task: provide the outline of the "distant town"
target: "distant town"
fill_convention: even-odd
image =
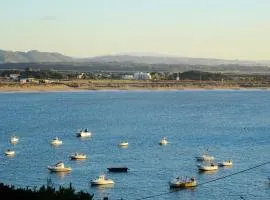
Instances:
[[[198,88],[269,88],[270,84],[270,75],[256,74],[217,73],[211,72],[196,71],[194,70],[182,72],[117,72],[101,71],[89,72],[68,71],[48,70],[34,69],[30,67],[23,69],[9,69],[0,71],[0,88],[9,87],[18,87],[23,88],[31,86],[34,87],[61,86],[61,85],[69,88],[90,89],[171,89]]]

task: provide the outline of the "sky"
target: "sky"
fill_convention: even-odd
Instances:
[[[0,50],[23,51],[36,50],[48,52],[57,52],[76,57],[87,57],[112,54],[120,54],[133,52],[140,53],[155,53],[176,56],[210,58],[258,60],[270,60],[270,0],[0,0]]]

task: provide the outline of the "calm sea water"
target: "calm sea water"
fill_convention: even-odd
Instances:
[[[270,165],[266,165],[259,168],[214,182],[200,186],[194,189],[182,190],[175,192],[169,188],[168,181],[177,176],[195,176],[200,184],[222,176],[231,174],[270,160],[270,91],[264,90],[222,90],[184,91],[98,91],[76,92],[26,93],[0,93],[0,147],[2,152],[0,156],[0,182],[21,186],[41,186],[51,179],[55,185],[67,185],[71,182],[77,190],[84,190],[94,194],[96,200],[108,195],[110,199],[135,199],[165,193],[169,193],[162,196],[153,197],[152,199],[180,199],[187,200],[198,199],[202,200],[211,199],[270,199],[270,186],[267,182],[267,178],[270,174]],[[221,168],[215,173],[198,173],[194,157],[203,153],[207,149],[217,160],[232,159],[235,164],[230,168]],[[91,187],[89,181],[104,172],[115,181],[115,185],[110,188]],[[66,174],[55,174],[48,171],[47,166],[55,163],[62,159],[66,165],[73,167],[73,172]],[[131,170],[127,173],[107,173],[107,167],[112,165],[127,165]],[[88,128],[92,133],[92,139],[84,140],[76,137],[76,131],[81,128]],[[83,161],[71,161],[68,156],[75,151],[87,153],[90,157]],[[63,145],[56,148],[50,145],[50,140],[56,136],[63,140]],[[16,133],[20,138],[19,143],[12,147],[9,143],[9,136]],[[16,150],[16,155],[12,158],[5,157],[4,152],[8,147]],[[122,140],[128,140],[130,146],[125,149],[119,148],[118,143]],[[161,146],[157,143],[165,136],[171,142],[166,146]]]

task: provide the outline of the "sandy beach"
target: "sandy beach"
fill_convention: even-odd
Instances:
[[[224,90],[231,89],[235,90],[244,89],[266,89],[270,88],[269,85],[254,85],[248,87],[241,85],[237,84],[216,82],[196,82],[192,81],[188,82],[184,82],[166,81],[162,82],[128,81],[117,81],[100,80],[96,81],[69,81],[57,83],[49,84],[37,84],[29,83],[25,84],[13,83],[0,83],[0,92],[42,92],[65,91],[72,91],[95,90],[214,90],[212,89]]]

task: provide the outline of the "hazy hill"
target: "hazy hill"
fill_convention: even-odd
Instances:
[[[200,58],[176,57],[158,54],[142,54],[134,53],[119,55],[114,55],[100,56],[88,58],[74,58],[57,53],[41,52],[34,50],[26,52],[17,52],[0,50],[0,69],[23,69],[27,67],[30,67],[38,69],[50,69],[70,71],[109,71],[128,72],[145,71],[152,72],[156,71],[179,72],[195,70],[211,72],[256,73],[270,73],[270,61],[266,60],[262,61],[226,60],[222,59]]]
[[[66,56],[63,55],[59,53],[41,52],[34,50],[26,52],[15,51],[6,51],[0,50],[0,63],[35,63],[44,62],[72,62],[73,60],[73,58]]]
[[[88,62],[131,62],[135,63],[154,64],[176,64],[197,65],[206,65],[210,66],[219,65],[234,65],[255,66],[261,65],[261,66],[266,64],[266,62],[262,62],[262,63],[256,61],[234,60],[215,59],[211,58],[198,58],[182,57],[160,56],[153,56],[121,55],[109,55],[107,56],[97,56],[97,57],[81,59],[81,61]]]
[[[0,63],[30,63],[53,62],[84,62],[88,63],[90,62],[109,63],[113,62],[122,63],[131,63],[154,64],[174,64],[197,65],[205,65],[209,66],[226,65],[258,66],[270,65],[270,61],[256,61],[234,60],[229,60],[209,58],[201,58],[179,57],[171,56],[159,54],[136,53],[122,54],[99,56],[87,58],[74,58],[58,53],[42,52],[35,50],[30,51],[26,52],[14,51],[8,51],[0,50]]]

